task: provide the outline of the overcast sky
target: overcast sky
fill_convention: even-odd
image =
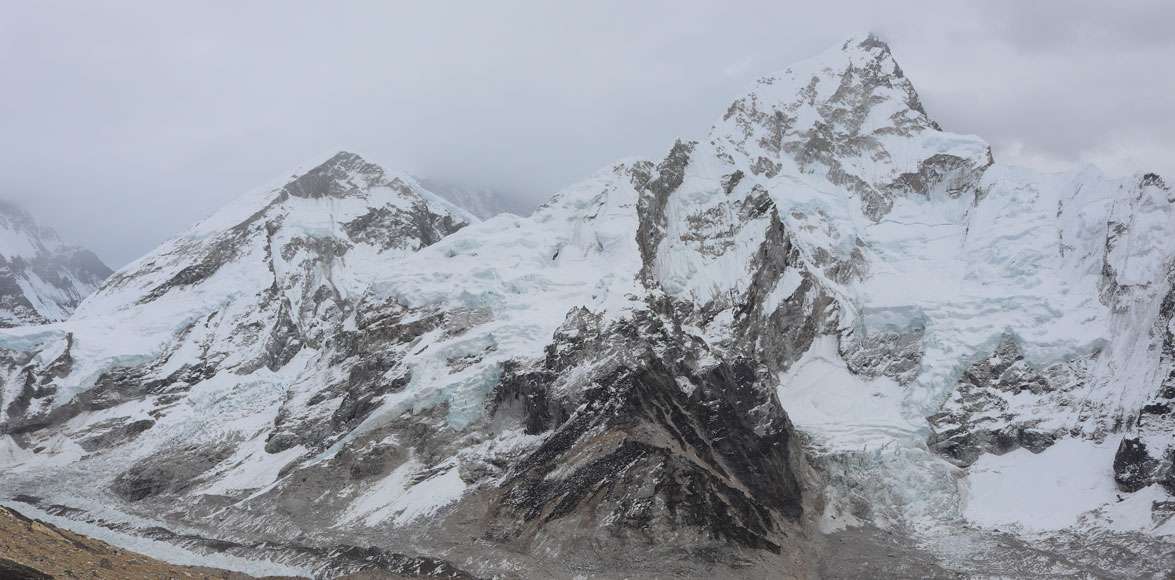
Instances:
[[[507,191],[535,202],[619,157],[662,155],[676,137],[699,138],[749,82],[857,34],[872,31],[886,39],[934,118],[949,130],[981,135],[994,146],[997,160],[1057,170],[1091,162],[1114,174],[1144,169],[1175,175],[1175,2],[1034,1],[692,2],[289,2],[64,2],[0,0],[0,195],[22,204],[69,240],[89,247],[117,269],[237,196],[339,149],[350,149],[390,168],[452,182]]]

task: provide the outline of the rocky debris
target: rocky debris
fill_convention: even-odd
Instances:
[[[170,449],[147,458],[133,465],[114,480],[111,490],[118,496],[130,502],[135,502],[164,494],[177,494],[196,486],[201,482],[201,476],[229,457],[234,450],[234,446],[227,442],[214,446],[188,445]]]
[[[154,425],[155,421],[150,419],[130,420],[120,417],[101,422],[89,427],[79,434],[78,445],[88,452],[92,452],[119,446],[133,440]]]
[[[818,577],[824,580],[854,580],[862,578],[911,578],[958,579],[966,578],[964,574],[946,568],[941,560],[898,534],[870,527],[860,527],[847,529],[829,535],[819,565]]]
[[[29,518],[12,509],[0,506],[0,549],[0,572],[5,571],[4,564],[26,566],[15,570],[46,571],[59,577],[71,575],[62,567],[73,566],[74,573],[82,572],[97,578],[186,578],[243,580],[253,577],[242,573],[202,567],[179,566],[127,551],[39,520]],[[475,576],[442,559],[424,556],[413,556],[372,547],[364,548],[348,545],[321,547],[259,543],[243,543],[174,532],[162,527],[140,528],[100,521],[91,523],[105,527],[116,533],[171,543],[198,554],[228,555],[246,560],[279,561],[290,566],[313,571],[312,577],[325,578],[382,580],[387,579],[430,578],[461,580],[477,580]],[[40,509],[55,516],[81,511],[59,505],[37,505]],[[274,580],[296,578],[291,576],[265,576]],[[35,498],[24,498],[35,504],[40,504]]]
[[[321,569],[331,576],[345,579],[378,578],[407,578],[433,578],[459,580],[477,580],[477,578],[446,561],[437,558],[408,556],[396,553],[392,553],[376,548],[343,547],[331,550],[323,555],[328,564],[324,564]]]

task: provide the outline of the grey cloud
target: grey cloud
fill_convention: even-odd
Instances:
[[[115,267],[131,260],[243,192],[285,175],[297,165],[346,147],[388,166],[446,181],[510,191],[533,204],[620,156],[660,156],[676,137],[699,137],[749,81],[864,31],[875,31],[887,38],[934,116],[950,129],[983,135],[1006,160],[1058,166],[1094,161],[1113,171],[1174,170],[1172,36],[1164,29],[1175,13],[1167,2],[998,2],[832,2],[812,3],[593,2],[394,3],[220,2],[185,5],[149,3],[10,3],[0,24],[0,61],[5,90],[0,105],[0,195],[17,200],[72,240],[92,247]]]

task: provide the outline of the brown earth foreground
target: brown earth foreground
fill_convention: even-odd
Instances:
[[[29,518],[7,507],[0,506],[0,580],[41,580],[65,578],[126,580],[149,579],[217,579],[246,580],[254,577],[241,573],[209,568],[174,565],[113,546],[104,542],[62,529],[42,521]]]

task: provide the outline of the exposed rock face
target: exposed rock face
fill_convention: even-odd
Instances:
[[[1129,435],[1122,440],[1114,460],[1115,479],[1120,489],[1132,492],[1156,483],[1162,486],[1171,494],[1175,494],[1175,329],[1171,328],[1175,316],[1175,284],[1162,299],[1155,327],[1157,333],[1162,337],[1160,363],[1161,380],[1154,393],[1144,403],[1131,420]],[[1166,187],[1156,176],[1148,175],[1143,177],[1143,182]]]
[[[1031,576],[1161,574],[1163,555],[1175,553],[1166,517],[1171,475],[1171,203],[1166,185],[1156,175],[1114,180],[1091,172],[1046,177],[995,163],[982,139],[944,132],[929,116],[884,42],[865,36],[756,83],[701,140],[675,143],[661,160],[620,162],[558,193],[527,218],[503,213],[480,223],[415,183],[345,152],[276,188],[236,204],[112,277],[70,320],[49,329],[0,331],[2,434],[0,481],[15,493],[42,494],[63,505],[94,506],[200,532],[191,544],[225,543],[236,553],[299,562],[329,577],[362,568],[457,577],[811,577],[814,571],[860,569],[859,562],[901,556],[884,574]],[[1045,497],[993,493],[1043,470],[1084,490],[1058,508]]]
[[[542,366],[525,374],[528,380],[504,380],[495,394],[496,410],[521,395],[527,398],[522,420],[530,432],[550,432],[541,445],[511,468],[501,484],[503,496],[491,511],[500,524],[492,530],[493,537],[523,546],[550,536],[554,527],[598,542],[659,546],[657,538],[668,535],[693,538],[687,543],[672,543],[696,555],[726,543],[780,553],[784,537],[798,526],[806,502],[801,486],[803,463],[791,429],[761,368],[745,358],[699,370],[697,354],[689,349],[661,350],[675,332],[672,321],[651,312],[604,327],[587,311],[574,312],[565,326],[577,326],[577,332],[557,335]],[[590,385],[583,390],[560,389],[557,381],[586,363]]]
[[[734,102],[723,117],[724,137],[717,144],[721,155],[752,155],[751,172],[772,179],[788,164],[802,173],[818,173],[860,199],[862,213],[876,222],[889,212],[896,197],[914,195],[925,196],[940,188],[955,196],[974,189],[979,177],[992,162],[990,149],[980,143],[966,143],[939,153],[930,148],[912,171],[902,171],[891,148],[932,141],[942,130],[927,116],[915,90],[884,44],[872,36],[848,41],[841,48],[847,65],[833,64],[826,55],[793,66],[777,75],[762,78],[758,90]],[[802,90],[791,93],[798,85]]]
[[[646,284],[655,284],[656,280],[652,271],[655,261],[656,252],[666,232],[666,206],[669,196],[681,185],[684,178],[684,171],[689,162],[690,155],[696,144],[677,141],[664,161],[657,165],[653,173],[646,175],[638,174],[639,183],[634,184],[640,193],[638,201],[638,222],[637,239],[643,264],[642,277]]]
[[[95,290],[111,271],[98,257],[88,250],[64,244],[53,230],[37,224],[29,213],[8,202],[0,202],[0,230],[4,241],[0,245],[0,327],[10,327],[28,324],[40,324],[66,319],[84,298]]]
[[[944,404],[942,412],[930,417],[930,423],[935,430],[928,443],[933,450],[944,455],[957,465],[965,466],[974,463],[981,453],[1003,454],[1022,447],[1034,453],[1041,452],[1066,433],[1064,427],[1053,423],[1056,417],[1036,409],[1024,409],[1017,403],[1030,393],[1034,400],[1053,400],[1056,407],[1070,406],[1071,392],[1085,382],[1084,370],[1081,364],[1058,363],[1042,370],[1035,369],[1026,360],[1015,338],[1005,335],[990,356],[977,362],[965,371],[949,400]]]
[[[737,345],[776,372],[784,371],[808,349],[817,336],[835,332],[835,325],[838,320],[835,301],[813,275],[806,271],[800,249],[782,223],[772,206],[768,214],[769,223],[761,246],[750,262],[754,274],[743,298],[734,311],[734,328]],[[755,214],[768,206],[756,203]]]
[[[227,445],[211,447],[188,446],[170,450],[167,455],[150,457],[134,465],[114,480],[111,491],[124,499],[132,502],[166,493],[180,493],[200,483],[201,476],[232,455],[232,447]]]

